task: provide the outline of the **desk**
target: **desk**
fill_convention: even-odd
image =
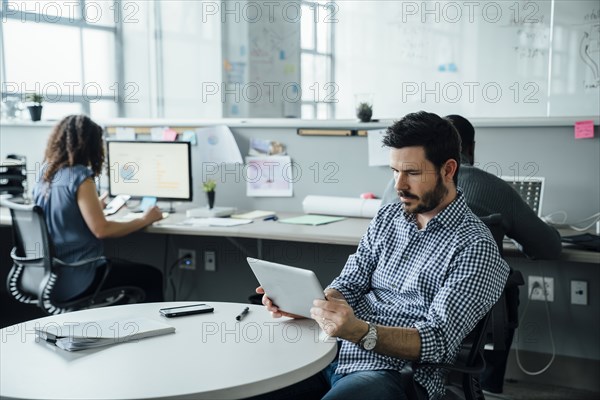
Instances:
[[[367,229],[370,222],[370,218],[347,218],[341,221],[325,225],[315,226],[285,224],[274,221],[268,221],[256,220],[250,224],[231,227],[212,227],[184,226],[176,224],[186,219],[184,211],[169,215],[167,219],[160,221],[145,229],[145,232],[170,235],[203,236],[275,240],[297,242],[317,243],[356,246]],[[586,263],[600,265],[600,252],[577,249],[564,244],[560,261]],[[525,257],[512,242],[504,241],[505,257]],[[7,208],[0,206],[0,225],[10,225],[10,216]],[[561,236],[569,236],[582,233],[569,229],[559,229]],[[280,219],[302,215],[297,213],[277,213]]]
[[[184,213],[176,213],[170,215],[167,219],[158,222],[147,228],[147,232],[167,234],[232,237],[317,243],[345,245],[357,246],[361,238],[366,231],[371,219],[367,218],[349,218],[333,223],[317,226],[288,224],[275,221],[254,220],[253,223],[231,227],[202,227],[178,226],[177,223],[186,219]],[[279,219],[295,217],[303,214],[277,213]]]
[[[0,398],[63,399],[130,399],[153,398],[234,399],[268,392],[300,381],[320,371],[335,358],[337,347],[334,339],[323,340],[323,334],[313,320],[274,320],[262,306],[250,305],[250,311],[240,323],[234,317],[241,312],[246,304],[209,302],[215,309],[214,313],[167,319],[159,316],[158,309],[164,307],[192,304],[188,302],[138,304],[82,311],[38,319],[0,330]],[[36,340],[33,330],[36,325],[43,326],[51,322],[80,322],[111,318],[126,320],[130,317],[146,317],[166,322],[176,328],[176,333],[101,348],[76,352],[68,352]]]
[[[165,234],[227,237],[277,240],[297,242],[319,243],[356,246],[366,231],[371,219],[367,218],[347,218],[341,221],[325,225],[315,226],[286,224],[273,221],[256,220],[250,224],[231,227],[200,227],[178,226],[177,223],[185,219],[184,213],[172,214],[166,219],[146,228],[147,232]],[[600,265],[600,252],[577,249],[564,245],[560,261],[588,263]],[[504,242],[505,256],[518,257],[525,257],[512,242]],[[581,233],[568,229],[561,229],[560,232],[564,237]],[[297,216],[302,214],[278,213],[279,219]]]

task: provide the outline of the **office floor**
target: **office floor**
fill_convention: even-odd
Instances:
[[[540,384],[510,381],[505,383],[503,394],[497,394],[485,393],[486,400],[575,400],[596,400],[600,398],[600,393],[596,393],[588,391]]]

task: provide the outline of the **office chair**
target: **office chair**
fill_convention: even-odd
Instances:
[[[511,344],[506,342],[506,329],[515,328],[518,320],[517,311],[513,306],[512,299],[515,289],[518,297],[518,285],[524,284],[521,273],[511,269],[501,297],[492,308],[478,323],[472,331],[462,342],[456,361],[452,364],[441,364],[408,362],[402,371],[402,378],[409,400],[424,400],[414,381],[414,372],[416,368],[426,368],[443,369],[452,373],[457,373],[460,377],[460,384],[449,380],[446,386],[446,393],[442,400],[460,399],[465,400],[484,400],[485,398],[480,385],[479,378],[484,369],[486,364],[483,350],[487,343],[493,344],[494,350],[505,350]],[[502,214],[492,214],[480,218],[487,226],[495,240],[501,255],[503,254],[503,240],[505,233],[502,223]]]
[[[486,377],[486,384],[494,386],[486,387],[487,390],[500,391],[501,387],[494,387],[497,385],[501,385],[503,374],[506,368],[506,364],[513,338],[514,332],[518,325],[519,286],[524,285],[524,279],[520,271],[514,270],[509,265],[510,269],[508,278],[501,296],[492,309],[485,348],[484,357],[486,363],[491,364],[492,368],[486,369],[481,377]],[[488,216],[480,218],[490,230],[497,244],[501,255],[503,255],[503,239],[505,234],[505,230],[502,225],[502,218],[501,214],[492,214]],[[489,379],[497,375],[498,379]]]
[[[418,363],[410,361],[402,368],[401,373],[402,383],[409,400],[428,400],[428,397],[418,390],[414,378],[414,373],[417,368],[442,369],[461,374],[461,388],[455,384],[446,384],[446,394],[439,400],[452,400],[457,399],[464,400],[485,400],[479,384],[479,374],[485,369],[485,363],[482,352],[487,334],[488,321],[491,313],[491,310],[480,320],[472,331],[463,341],[459,350],[456,361],[452,364],[442,363]]]
[[[13,265],[8,275],[7,282],[8,291],[17,301],[28,304],[35,304],[48,314],[53,315],[82,309],[102,307],[112,305],[142,302],[146,294],[142,289],[135,287],[119,287],[102,290],[102,286],[111,269],[110,260],[105,257],[98,257],[73,263],[66,263],[54,256],[53,244],[49,235],[41,207],[33,204],[20,204],[10,199],[2,199],[2,205],[10,209],[12,221],[14,244],[11,254]],[[53,289],[64,273],[71,268],[94,268],[97,278],[89,288],[82,295],[64,302],[59,302],[54,298]]]

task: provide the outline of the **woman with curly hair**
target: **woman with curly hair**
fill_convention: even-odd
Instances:
[[[162,214],[157,207],[148,208],[141,218],[126,222],[107,221],[103,213],[103,202],[98,198],[94,179],[100,175],[104,162],[103,129],[85,115],[72,115],[66,117],[55,126],[48,141],[41,179],[37,183],[33,192],[34,202],[43,209],[47,226],[55,248],[56,257],[69,263],[104,255],[102,239],[120,237],[141,229],[163,218]],[[162,274],[156,268],[114,259],[111,271],[102,288],[131,285],[143,288],[146,292],[146,301],[163,301]],[[58,301],[65,301],[87,293],[86,290],[98,276],[92,268],[77,267],[72,269],[58,281],[54,293]]]

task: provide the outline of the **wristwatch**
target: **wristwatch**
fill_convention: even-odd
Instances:
[[[377,330],[376,325],[369,322],[367,322],[368,326],[368,331],[362,339],[360,340],[359,345],[364,349],[369,351],[373,350],[376,346],[377,338]]]

